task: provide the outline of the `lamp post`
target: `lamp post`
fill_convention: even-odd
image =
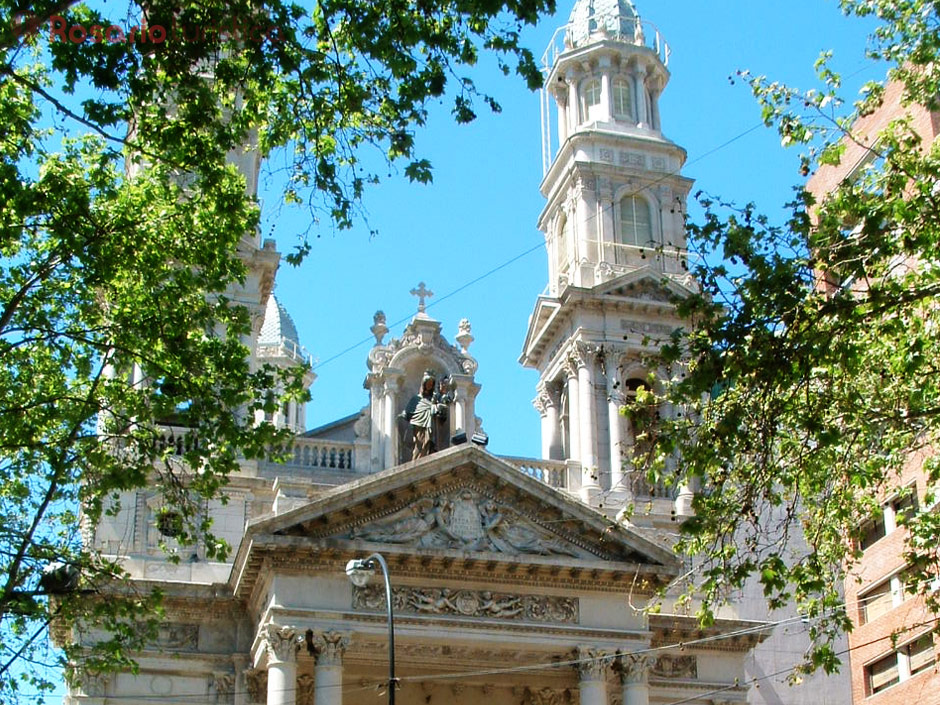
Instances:
[[[391,587],[387,563],[380,553],[374,553],[364,559],[353,559],[348,562],[345,569],[347,575],[352,583],[358,587],[364,587],[375,573],[375,565],[379,566],[383,576],[386,594],[388,630],[389,675],[388,682],[388,705],[395,705],[395,690],[397,683],[395,675],[394,646],[394,623]]]

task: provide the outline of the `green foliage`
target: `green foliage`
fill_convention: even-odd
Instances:
[[[803,147],[803,173],[838,164],[849,175],[818,201],[799,186],[786,224],[776,227],[749,206],[742,208],[704,197],[705,220],[689,227],[690,248],[714,264],[696,267],[702,293],[678,304],[689,322],[689,334],[666,350],[666,363],[676,370],[661,399],[683,412],[663,420],[651,473],[696,488],[695,517],[684,524],[679,547],[702,560],[695,587],[702,599],[701,617],[709,619],[717,605],[750,579],[758,580],[771,608],[794,602],[808,621],[814,644],[804,668],[832,670],[839,666],[832,639],[850,626],[856,607],[843,605],[841,586],[860,558],[859,539],[908,465],[935,451],[940,440],[940,307],[940,144],[923,143],[906,111],[907,106],[935,106],[940,89],[940,19],[936,2],[842,0],[846,14],[875,15],[882,21],[869,47],[871,57],[890,62],[889,80],[903,87],[900,105],[885,105],[885,86],[868,84],[849,115],[839,115],[841,81],[822,56],[817,66],[821,88],[805,91],[747,76],[768,125],[777,128],[783,144]],[[937,514],[923,511],[908,519],[907,559],[918,575],[915,586],[935,611],[938,605],[929,584],[938,574]],[[860,133],[857,118],[904,106],[873,135]],[[844,157],[858,144],[872,148],[854,171]],[[925,464],[929,487],[940,479],[936,463]],[[674,472],[667,459],[681,457]]]
[[[49,1],[30,4],[0,0],[0,565],[0,701],[50,689],[56,678],[45,669],[65,666],[75,682],[115,667],[132,668],[131,653],[155,634],[159,594],[134,594],[121,565],[96,552],[81,535],[105,514],[115,515],[121,492],[147,486],[162,494],[161,525],[179,544],[201,543],[208,557],[222,559],[229,547],[214,539],[201,507],[219,494],[241,460],[265,457],[284,445],[284,435],[252,419],[289,398],[304,400],[303,368],[285,372],[249,366],[246,343],[251,337],[251,313],[240,303],[255,285],[249,262],[257,249],[258,208],[246,191],[246,176],[229,162],[276,153],[290,176],[285,201],[310,204],[316,228],[349,228],[365,189],[379,177],[362,166],[364,150],[376,149],[413,181],[429,182],[432,167],[415,153],[415,132],[427,119],[426,105],[454,84],[454,115],[471,120],[475,98],[498,110],[496,102],[457,73],[486,49],[515,60],[518,73],[534,88],[541,80],[531,54],[517,43],[521,27],[554,8],[550,1],[327,0],[307,9],[289,2],[155,1],[129,6],[126,17],[109,16],[82,4]],[[66,589],[44,573],[59,563],[78,578]],[[166,427],[186,429],[182,446],[163,442]],[[49,652],[46,634],[51,623],[64,650]],[[311,248],[303,239],[288,261],[299,262]]]

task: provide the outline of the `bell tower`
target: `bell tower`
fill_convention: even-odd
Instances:
[[[537,222],[547,241],[549,286],[534,306],[520,362],[541,372],[534,404],[542,417],[542,457],[568,462],[568,489],[577,492],[585,502],[611,507],[647,497],[672,510],[672,500],[663,488],[649,487],[644,474],[634,468],[633,458],[643,439],[643,419],[619,413],[641,387],[652,384],[662,371],[650,369],[644,359],[680,325],[673,303],[695,287],[688,273],[684,221],[686,200],[693,182],[679,174],[687,152],[664,136],[658,100],[669,79],[669,49],[656,27],[642,20],[630,0],[577,0],[566,26],[557,31],[543,58],[546,78],[542,95],[543,178],[540,189],[547,202]]]

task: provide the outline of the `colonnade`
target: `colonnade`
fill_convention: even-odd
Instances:
[[[350,642],[349,635],[338,631],[303,632],[293,627],[267,624],[262,633],[262,642],[267,658],[267,669],[246,669],[242,675],[246,687],[235,689],[236,705],[342,705],[343,655]],[[580,645],[576,650],[580,705],[609,705],[608,678],[614,674],[620,685],[623,705],[649,705],[648,674],[655,660],[646,654],[624,654]],[[315,659],[313,679],[305,675],[298,677],[297,661],[300,650],[305,647],[311,648]]]
[[[565,459],[580,463],[582,471],[581,496],[586,501],[602,490],[599,474],[599,469],[609,470],[609,488],[623,487],[624,476],[623,453],[632,442],[633,434],[629,420],[619,413],[625,400],[620,379],[621,354],[612,352],[596,344],[577,341],[573,344],[563,367],[561,378],[551,382],[541,382],[537,388],[538,394],[533,403],[540,414],[542,427],[542,458],[547,459]],[[603,382],[606,395],[606,429],[597,422],[600,413],[597,390],[599,382]],[[598,439],[601,433],[607,434],[608,452],[600,453]],[[562,395],[567,398],[567,418],[563,418]]]

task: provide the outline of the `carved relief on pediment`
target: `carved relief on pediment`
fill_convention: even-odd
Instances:
[[[351,529],[343,538],[426,548],[449,548],[472,551],[483,551],[512,554],[552,555],[587,557],[593,554],[550,533],[507,506],[466,487],[448,495],[421,500],[386,517]]]
[[[559,623],[577,623],[579,612],[578,598],[534,595],[521,595],[462,589],[397,587],[392,590],[393,607],[396,613],[447,615],[493,619]],[[361,588],[353,588],[353,609],[381,611],[386,607],[384,586],[368,585]]]

